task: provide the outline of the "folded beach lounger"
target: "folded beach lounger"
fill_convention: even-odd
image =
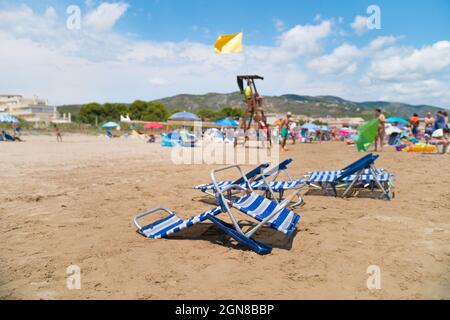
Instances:
[[[303,177],[302,181],[312,187],[323,190],[328,194],[332,194],[337,197],[337,188],[344,187],[346,188],[343,193],[343,197],[347,196],[352,189],[361,188],[368,188],[372,191],[379,188],[386,199],[391,200],[394,194],[393,192],[395,177],[395,175],[385,170],[376,168],[374,162],[379,156],[371,153],[359,159],[341,170],[333,171],[320,171],[310,172]]]
[[[264,225],[281,232],[288,236],[292,235],[301,216],[286,208],[292,197],[280,203],[272,201],[240,185],[230,185],[224,190],[220,189],[216,196],[219,207],[215,208],[186,220],[181,219],[168,209],[162,208],[156,208],[137,215],[134,219],[134,223],[140,233],[149,238],[157,239],[166,237],[207,219],[211,221],[231,237],[243,245],[246,246],[259,254],[266,254],[271,252],[272,247],[256,240],[251,236]],[[247,232],[243,231],[232,209],[251,217],[259,222]],[[140,226],[138,221],[146,216],[159,211],[164,211],[169,214],[164,218],[144,226]],[[237,189],[243,192],[244,196],[232,201],[225,198],[224,192],[231,189]],[[217,218],[219,213],[227,213],[232,222],[231,224]],[[230,168],[230,167],[219,169],[219,171]]]
[[[137,215],[134,219],[134,223],[138,229],[138,232],[149,238],[155,239],[164,238],[176,233],[193,225],[200,222],[206,220],[208,215],[216,215],[222,212],[220,207],[217,207],[186,220],[179,218],[176,214],[169,210],[165,208],[155,208],[145,212]],[[160,211],[164,211],[168,214],[166,217],[142,227],[139,225],[138,220],[148,215],[155,213]]]
[[[253,181],[251,186],[255,190],[266,190],[266,197],[271,198],[274,193],[279,193],[278,200],[282,202],[283,196],[285,191],[294,190],[297,198],[297,201],[293,204],[290,205],[290,207],[295,207],[299,205],[304,205],[304,200],[299,190],[306,185],[301,178],[294,180],[291,176],[289,172],[287,167],[293,160],[289,158],[280,163],[269,170],[264,171],[261,175],[257,176]],[[279,178],[283,173],[286,177],[287,181],[280,181]]]
[[[241,177],[236,180],[227,180],[218,182],[217,184],[220,189],[223,189],[231,185],[240,185],[243,187],[250,183],[251,184],[255,178],[263,172],[263,170],[269,167],[269,163],[263,163],[245,174],[245,178]],[[208,184],[201,184],[194,187],[194,189],[197,189],[210,195],[215,197],[216,195],[215,190],[216,188],[213,182]]]
[[[304,204],[304,201],[300,193],[300,189],[306,184],[301,179],[293,180],[290,175],[287,169],[288,164],[292,162],[292,159],[288,159],[267,171],[262,171],[268,167],[267,162],[261,165],[249,172],[246,176],[253,190],[265,191],[266,198],[273,199],[277,202],[282,201],[284,192],[290,190],[296,190],[297,201],[289,207],[293,207]],[[241,178],[236,181],[219,181],[217,184],[220,189],[224,189],[230,185],[240,184],[242,187],[246,187],[246,182]],[[215,185],[211,183],[209,184],[203,184],[193,187],[215,197]],[[277,179],[280,175],[280,173],[284,173],[287,177],[287,181],[277,181]],[[279,193],[277,198],[274,193]]]

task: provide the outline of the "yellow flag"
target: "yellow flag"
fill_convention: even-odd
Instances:
[[[220,35],[215,44],[215,52],[218,53],[233,53],[240,52],[242,49],[242,42],[243,34],[241,31],[240,33],[234,34],[224,35]]]

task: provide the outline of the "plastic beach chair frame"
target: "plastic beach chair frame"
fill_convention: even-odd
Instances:
[[[240,173],[245,175],[229,184],[234,186],[239,185],[244,185],[248,188],[245,189],[252,190],[251,184],[256,181],[262,180],[267,189],[266,192],[266,196],[269,195],[271,196],[267,198],[272,198],[275,202],[280,203],[276,196],[267,179],[267,176],[262,176],[263,170],[269,167],[269,163],[263,163],[245,174],[245,173],[239,166]],[[237,193],[232,191],[238,189],[238,193],[240,193],[242,188],[231,188],[219,187],[217,183],[215,183],[213,191],[205,190],[204,192],[209,195],[213,197],[217,197],[217,190],[221,189],[222,191],[226,191],[226,197],[229,201]]]
[[[277,206],[272,213],[245,233],[239,225],[238,221],[232,212],[229,203],[231,203],[231,200],[227,199],[224,194],[227,190],[236,189],[243,191],[245,193],[254,192],[245,173],[242,168],[238,165],[231,165],[229,166],[212,170],[211,174],[211,178],[217,192],[216,195],[216,199],[218,203],[222,209],[222,211],[227,213],[232,222],[233,227],[236,232],[247,239],[254,240],[250,237],[271,219],[280,212],[287,207],[291,200],[292,199],[286,199],[280,203],[277,202]],[[240,173],[243,180],[247,183],[248,188],[244,188],[239,184],[233,184],[221,189],[218,187],[218,183],[216,177],[216,173],[231,169],[236,168]],[[218,220],[220,219],[214,218],[214,220]]]
[[[373,178],[373,182],[379,187],[383,194],[386,200],[391,200],[393,197],[393,193],[390,191],[392,182],[388,182],[384,187],[377,177],[377,169],[374,164],[375,160],[380,156],[370,153],[342,169],[340,173],[335,177],[333,181],[327,182],[323,182],[319,183],[319,186],[313,183],[308,184],[314,187],[323,190],[325,193],[330,194],[329,190],[327,189],[327,185],[331,186],[332,191],[334,196],[337,196],[337,188],[341,186],[347,186],[343,193],[341,197],[346,197],[350,192],[360,181],[361,176],[365,174],[365,170],[368,169]],[[343,182],[342,179],[352,175],[355,175],[350,184]],[[372,185],[372,191],[375,187]]]
[[[137,215],[133,218],[133,222],[136,227],[138,230],[139,232],[142,228],[143,227],[139,225],[138,220],[148,215],[155,213],[159,211],[163,211],[170,215],[175,215],[175,213],[168,209],[163,207],[157,207],[144,212]]]
[[[269,170],[264,172],[258,177],[253,181],[258,181],[262,179],[266,179],[265,182],[270,177],[272,177],[270,181],[272,182],[276,182],[281,173],[285,174],[289,182],[293,182],[295,181],[290,174],[287,167],[293,160],[292,158],[288,158]],[[294,208],[298,206],[304,206],[305,202],[300,192],[301,188],[307,184],[303,182],[297,189],[295,193],[297,197],[297,201],[288,207]],[[271,191],[266,193],[266,197],[270,200],[275,191],[271,188],[269,183],[265,183],[269,185],[268,191]],[[278,199],[273,199],[278,202],[278,203],[283,200],[284,190],[277,191],[279,195]]]

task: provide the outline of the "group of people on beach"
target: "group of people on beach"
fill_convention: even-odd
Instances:
[[[6,130],[2,129],[0,133],[0,141],[14,141],[23,142],[23,140],[21,138],[21,129],[20,125],[16,124],[13,124],[13,133],[11,134],[9,134]]]
[[[436,115],[433,117],[432,113],[428,112],[424,119],[424,134],[423,136],[428,142],[432,136],[437,144],[441,144],[443,147],[443,153],[447,152],[449,145],[449,132],[448,115],[447,111],[437,111]],[[384,143],[386,126],[386,117],[380,108],[376,108],[375,114],[379,122],[377,133],[374,143],[374,151],[382,151]],[[420,123],[420,119],[418,114],[415,112],[409,120],[409,126],[410,126],[412,135],[417,139],[421,136]]]
[[[418,138],[423,137],[428,143],[432,137],[433,144],[442,145],[442,153],[446,153],[450,145],[449,138],[448,115],[448,111],[437,111],[434,117],[430,111],[423,119],[424,125],[423,131],[421,131],[421,120],[416,112],[415,112],[409,120],[409,127],[414,138]],[[280,139],[280,144],[283,151],[287,150],[286,146],[287,142],[291,137],[293,145],[296,141],[295,128],[295,122],[293,121],[291,112],[287,112],[285,116],[280,120],[277,128]],[[386,117],[381,109],[377,108],[375,111],[375,115],[379,123],[376,136],[374,142],[374,151],[382,151],[385,143],[386,131]],[[319,142],[323,140],[324,133],[319,125],[315,131],[315,137]],[[330,139],[337,136],[337,129],[335,128],[330,129],[329,135]],[[270,130],[268,127],[266,130]]]
[[[8,133],[6,130],[2,129],[0,133],[0,141],[9,141],[13,142],[16,141],[21,142],[25,141],[21,138],[21,132],[22,132],[21,128],[19,124],[13,124],[13,127],[12,134]],[[62,142],[62,136],[60,127],[56,124],[54,124],[53,127],[57,140],[57,142]]]

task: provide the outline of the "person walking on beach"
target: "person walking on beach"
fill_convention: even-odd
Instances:
[[[383,147],[385,134],[385,117],[381,109],[377,108],[375,111],[375,115],[376,115],[379,121],[379,124],[377,132],[377,136],[375,138],[375,152],[378,151],[378,142],[380,146],[380,152],[381,152]]]
[[[319,142],[320,144],[323,140],[323,132],[321,126],[318,126],[316,132],[316,138]]]
[[[411,125],[412,129],[412,134],[416,139],[419,132],[419,130],[420,120],[417,113],[415,113],[414,112],[413,117],[411,117],[409,121]]]
[[[431,112],[427,112],[427,114],[425,118],[424,117],[425,129],[425,133],[429,135],[430,135],[433,133],[434,129],[435,119],[432,115]]]
[[[292,139],[292,144],[295,144],[296,142],[296,124],[295,122],[291,122],[290,126],[289,127],[290,135]]]
[[[446,126],[447,121],[445,116],[443,112],[442,111],[438,111],[436,114],[434,127],[434,131],[440,129],[444,129]]]
[[[56,125],[55,123],[54,128],[56,134],[57,142],[62,142],[62,138],[61,131],[57,124]]]
[[[283,151],[287,151],[286,147],[286,143],[289,136],[289,126],[291,122],[291,118],[292,116],[291,112],[288,112],[281,122],[280,125],[280,130],[282,139],[281,144],[282,149]]]
[[[445,128],[449,129],[448,128],[448,124],[449,126],[448,121],[448,113],[447,111],[443,111],[442,114],[444,118],[445,126]]]

